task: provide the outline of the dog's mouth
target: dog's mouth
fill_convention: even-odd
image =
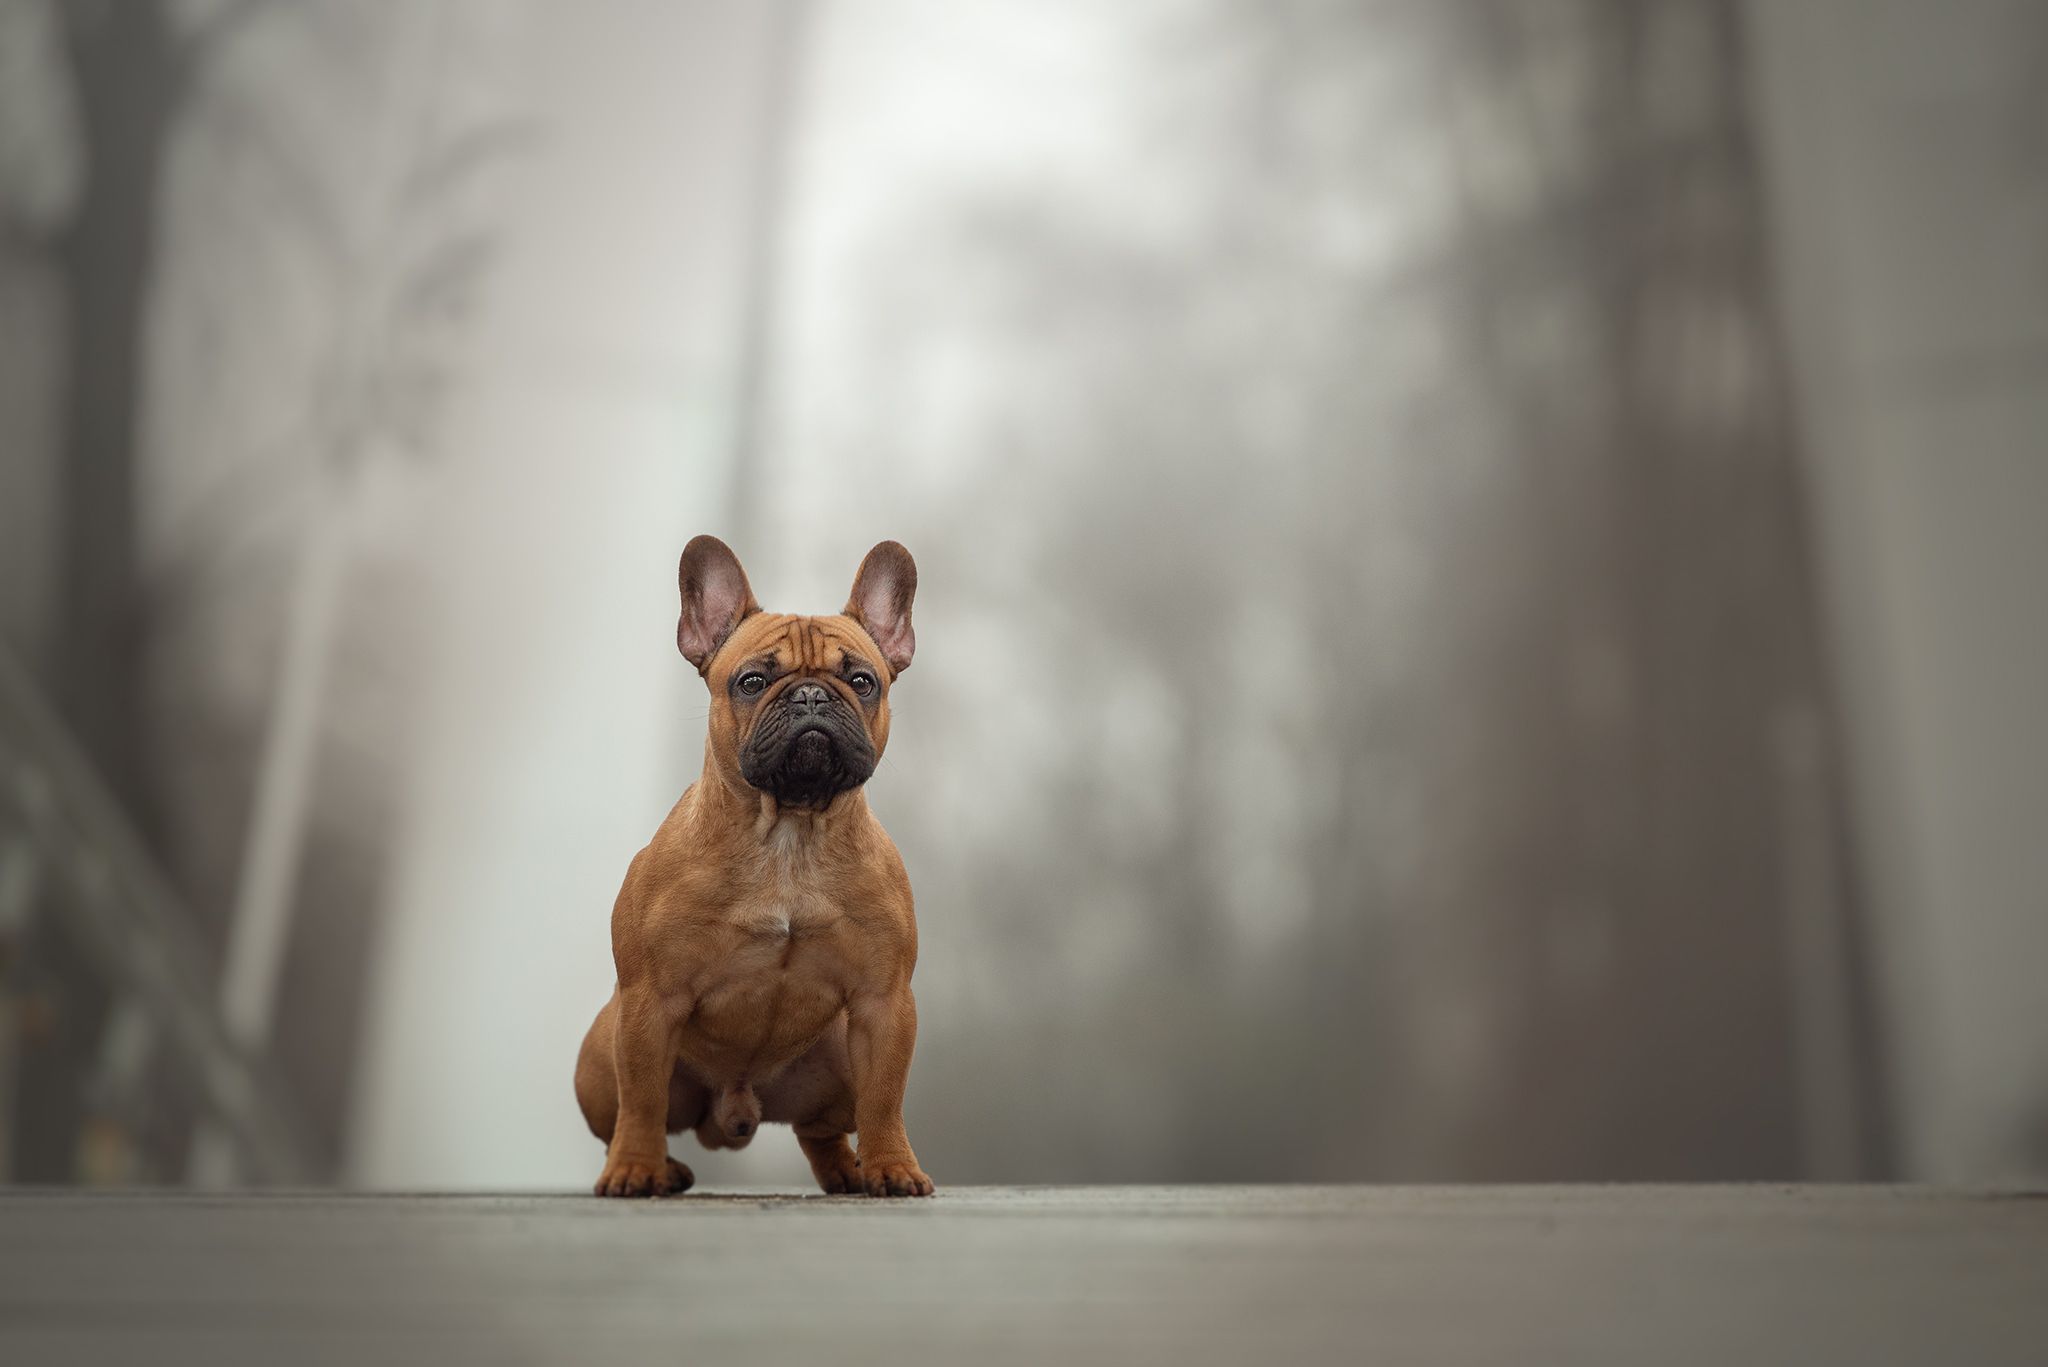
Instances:
[[[835,711],[797,716],[782,708],[765,715],[741,752],[741,776],[752,786],[775,797],[781,806],[823,808],[837,795],[866,783],[875,766],[874,748],[858,718]]]
[[[803,780],[814,780],[827,777],[835,766],[836,749],[828,732],[823,726],[814,724],[800,731],[787,747],[783,768],[784,773],[793,778]]]

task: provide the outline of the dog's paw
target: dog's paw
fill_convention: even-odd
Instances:
[[[681,1193],[694,1185],[694,1175],[688,1167],[672,1157],[666,1157],[657,1164],[635,1159],[608,1159],[604,1170],[594,1187],[595,1195],[609,1197],[657,1197]]]
[[[858,1177],[868,1194],[874,1197],[929,1197],[935,1193],[934,1182],[911,1160],[884,1160],[862,1161]]]
[[[865,1190],[859,1161],[850,1151],[826,1164],[813,1164],[814,1173],[823,1192],[833,1195],[860,1194]]]

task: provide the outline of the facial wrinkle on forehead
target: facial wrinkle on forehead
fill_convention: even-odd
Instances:
[[[786,651],[794,654],[791,638],[796,619],[787,617],[771,618],[762,624],[767,633],[753,648],[751,654],[770,653],[780,656]]]
[[[836,649],[838,658],[828,660],[834,666],[848,657],[866,658],[858,635],[847,629],[840,619],[831,618],[814,619],[816,629],[825,644],[824,655]]]
[[[827,639],[818,618],[807,618],[802,621],[803,641],[802,659],[807,667],[816,668],[825,665]]]
[[[773,655],[779,665],[789,668],[836,670],[848,657],[872,664],[872,653],[859,630],[843,618],[826,616],[814,617],[783,615],[755,620],[754,630],[761,633],[746,652],[749,656]]]

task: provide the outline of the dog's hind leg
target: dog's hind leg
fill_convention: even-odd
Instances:
[[[602,1142],[608,1144],[616,1125],[619,1102],[613,1055],[617,998],[615,994],[599,1012],[582,1043],[575,1071],[575,1091],[579,1106],[592,1133]]]

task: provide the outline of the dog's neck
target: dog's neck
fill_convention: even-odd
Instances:
[[[784,806],[772,795],[756,789],[739,777],[736,765],[721,764],[717,755],[707,746],[702,777],[696,786],[702,802],[712,804],[729,824],[749,826],[757,840],[783,858],[801,858],[823,849],[837,833],[858,828],[858,818],[866,813],[865,786],[838,793],[824,808]]]
[[[822,846],[834,830],[843,827],[849,809],[864,801],[858,788],[835,796],[826,808],[786,807],[769,794],[758,794],[753,830],[757,838],[783,855],[798,855]]]

